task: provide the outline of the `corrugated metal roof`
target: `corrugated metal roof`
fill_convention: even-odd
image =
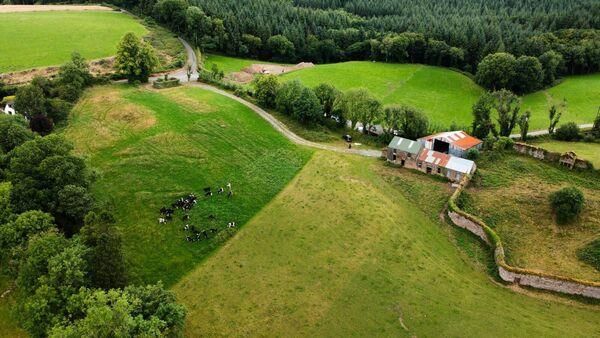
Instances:
[[[440,166],[445,167],[448,162],[449,161],[451,156],[446,154],[435,151],[428,149],[424,149],[419,156],[419,160],[425,162],[433,164]]]
[[[423,146],[419,142],[407,139],[401,137],[395,136],[389,144],[388,147],[394,149],[413,154],[418,154],[421,150]]]
[[[448,162],[445,167],[448,169],[460,172],[464,174],[470,174],[473,170],[476,164],[472,161],[458,157],[452,156]]]
[[[475,162],[458,157],[442,153],[428,149],[424,149],[419,156],[419,160],[424,162],[433,164],[442,167],[455,171],[466,174],[471,174],[475,166]]]
[[[482,143],[482,141],[470,135],[463,131],[451,131],[449,132],[443,132],[427,136],[419,139],[421,141],[423,141],[429,145],[427,146],[431,146],[430,142],[434,139],[439,139],[443,141],[451,144],[464,150],[467,150],[478,145]]]

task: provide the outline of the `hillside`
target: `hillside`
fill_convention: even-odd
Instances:
[[[313,68],[299,70],[280,76],[283,81],[298,79],[307,86],[314,86],[324,82],[329,83],[342,90],[360,87],[366,87],[385,104],[405,104],[420,108],[428,115],[432,124],[445,128],[449,127],[453,122],[459,126],[468,127],[472,122],[471,107],[485,91],[465,75],[449,69],[415,64],[397,64],[377,62],[356,61],[350,62],[318,65]],[[552,104],[558,103],[565,99],[567,103],[567,108],[562,117],[561,122],[592,123],[600,103],[596,100],[600,95],[600,74],[565,77],[558,85],[522,97],[522,111],[530,110],[533,114],[530,123],[530,130],[542,130],[548,127],[548,110]],[[240,70],[254,63],[265,63],[261,61],[216,55],[208,55],[206,65],[217,64],[226,74]]]
[[[300,336],[467,336],[505,337],[510,336],[592,336],[597,334],[598,311],[525,296],[493,283],[485,273],[472,265],[447,236],[450,225],[439,224],[436,209],[431,217],[422,211],[393,184],[388,183],[379,174],[395,175],[399,186],[411,185],[405,178],[414,176],[429,193],[423,200],[432,201],[432,196],[446,196],[444,184],[424,175],[404,174],[396,168],[385,168],[376,160],[318,152],[294,180],[233,239],[175,286],[178,297],[189,309],[186,331],[187,336],[207,335],[248,336],[284,336],[290,332]],[[411,196],[421,196],[416,186]]]
[[[224,230],[228,222],[235,221],[240,227],[278,193],[305,163],[310,153],[297,148],[246,107],[225,97],[195,88],[176,88],[158,92],[124,86],[93,87],[74,109],[69,126],[63,133],[75,143],[77,152],[89,159],[90,166],[100,174],[93,190],[98,201],[112,207],[123,233],[125,254],[127,259],[130,281],[135,283],[163,281],[169,286],[194,267],[233,233]],[[193,192],[201,196],[204,187],[212,187],[214,192],[229,182],[233,185],[234,198],[229,199],[222,194],[209,199],[202,198],[196,208],[192,209],[190,223],[201,229],[218,228],[220,232],[215,238],[195,243],[186,242],[180,212],[168,225],[159,225],[157,221],[161,207],[170,205],[178,198]],[[216,220],[208,219],[213,214]]]
[[[532,114],[531,125],[537,129],[545,129],[548,125],[548,110],[552,104],[559,104],[564,100],[566,103],[566,110],[561,120],[563,122],[575,122],[579,124],[592,123],[600,107],[600,73],[595,74],[574,76],[566,77],[556,86],[524,96],[522,103],[522,111],[531,110]]]
[[[296,71],[282,76],[283,81],[297,79],[311,87],[323,82],[331,83],[341,90],[345,91],[352,88],[363,87],[367,88],[385,104],[407,104],[421,109],[427,113],[432,123],[447,127],[454,122],[460,125],[468,125],[471,121],[471,107],[484,91],[466,76],[460,73],[443,68],[412,64],[391,64],[379,62],[370,62],[362,61],[320,65],[313,68]]]
[[[28,69],[36,67],[58,65],[68,60],[73,51],[78,51],[86,58],[90,60],[111,56],[115,54],[117,44],[124,34],[131,31],[143,36],[147,31],[145,27],[132,17],[125,14],[112,11],[45,11],[38,12],[0,13],[0,42],[0,73]]]

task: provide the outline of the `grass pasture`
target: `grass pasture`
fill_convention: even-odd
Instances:
[[[142,36],[147,32],[146,28],[131,16],[113,11],[44,11],[36,12],[0,13],[0,73],[22,70],[38,67],[57,65],[67,61],[73,51],[78,51],[87,59],[91,60],[115,55],[117,44],[124,34],[131,31]]]
[[[597,320],[600,314],[596,308],[567,304],[525,296],[493,283],[486,274],[469,263],[470,259],[460,254],[446,234],[447,227],[419,209],[396,185],[381,177],[381,171],[393,171],[402,182],[402,172],[395,168],[386,168],[377,160],[318,151],[295,179],[232,239],[173,288],[188,310],[186,332],[187,336],[383,336],[505,337],[510,336],[597,336],[599,331]],[[433,190],[443,196],[445,187],[438,183]],[[431,178],[411,175],[410,181]]]
[[[288,80],[298,79],[306,85],[313,87],[324,82],[330,83],[343,91],[354,88],[363,87],[367,88],[385,104],[405,104],[419,108],[428,114],[431,122],[443,126],[448,126],[454,122],[460,125],[468,125],[471,121],[471,107],[484,91],[468,77],[460,73],[443,68],[412,64],[391,64],[379,62],[355,61],[334,64],[318,65],[313,68],[303,69],[283,75],[281,79]]]
[[[282,75],[282,80],[298,79],[308,86],[315,86],[323,82],[329,83],[344,91],[353,88],[366,87],[385,104],[406,104],[422,109],[429,117],[432,124],[446,128],[454,122],[459,126],[468,126],[472,123],[471,107],[485,91],[468,77],[458,72],[443,68],[414,64],[391,64],[379,62],[355,61],[341,63],[317,65],[317,67],[299,70]],[[600,103],[597,98],[600,97],[600,74],[565,77],[557,86],[540,91],[522,97],[522,111],[529,110],[533,113],[530,122],[530,130],[542,130],[548,127],[548,110],[551,105],[566,100],[567,109],[562,118],[562,122],[592,123]],[[207,64],[215,63],[227,73],[238,71],[254,63],[265,63],[261,61],[216,55],[208,55]]]
[[[536,142],[535,145],[546,149],[553,152],[557,152],[562,153],[566,152],[571,151],[575,152],[579,157],[587,160],[593,163],[593,164],[596,169],[600,169],[600,143],[574,142],[569,142],[547,139],[540,142]]]
[[[309,151],[297,148],[246,107],[225,97],[195,88],[183,87],[165,90],[160,92],[123,86],[106,86],[90,89],[74,109],[69,126],[63,133],[75,143],[77,152],[88,158],[90,166],[99,172],[99,178],[92,188],[96,197],[113,209],[124,236],[124,246],[131,283],[162,281],[169,286],[198,264],[217,246],[229,237],[230,232],[224,230],[228,222],[235,221],[240,227],[279,192],[304,164],[310,155]],[[191,192],[200,195],[204,187],[224,186],[231,181],[235,197],[229,200],[223,195],[217,195],[210,199],[202,198],[192,211],[190,223],[200,229],[217,228],[221,230],[214,239],[195,243],[186,242],[180,213],[167,225],[157,225],[158,209]],[[217,216],[216,222],[208,219],[210,214]]]
[[[467,191],[468,196],[466,210],[483,218],[501,237],[505,247],[507,260],[511,265],[575,278],[600,281],[600,273],[591,266],[580,261],[577,257],[577,250],[596,238],[600,238],[600,176],[593,172],[573,172],[563,168],[530,158],[514,155],[508,155],[495,161],[483,157],[478,163],[478,177]],[[583,191],[586,201],[584,210],[577,221],[568,225],[557,225],[554,220],[549,200],[550,194],[566,186],[575,186]]]
[[[529,110],[533,111],[530,123],[534,129],[547,129],[548,125],[548,111],[552,104],[560,104],[563,100],[566,101],[566,110],[561,119],[562,123],[569,122],[575,122],[579,124],[592,123],[597,113],[600,106],[600,73],[586,75],[570,76],[565,78],[556,86],[524,96],[522,102],[522,111]]]

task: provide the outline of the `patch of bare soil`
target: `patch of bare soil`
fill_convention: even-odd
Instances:
[[[71,11],[100,10],[108,11],[112,10],[111,8],[98,5],[0,5],[0,13],[26,12],[47,11]]]
[[[267,64],[253,64],[243,69],[242,71],[229,74],[228,77],[232,80],[236,82],[243,83],[247,83],[251,81],[256,74],[269,74],[278,75],[301,69],[309,68],[314,67],[314,64],[310,62],[302,62],[292,66],[287,65]]]
[[[24,84],[30,82],[34,77],[39,76],[50,78],[55,77],[58,73],[60,66],[50,66],[52,67],[36,68],[26,70],[0,74],[0,80],[9,85],[15,85]],[[94,76],[107,75],[114,73],[113,65],[114,67],[114,57],[106,58],[100,59],[89,62],[90,71]]]

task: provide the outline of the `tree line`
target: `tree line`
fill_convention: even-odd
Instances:
[[[422,1],[361,1],[313,0],[288,2],[263,0],[246,1],[243,5],[233,0],[142,0],[118,3],[143,16],[151,17],[201,48],[239,56],[273,60],[283,62],[310,61],[322,63],[350,60],[377,60],[391,62],[421,63],[455,68],[475,74],[487,56],[496,53],[512,54],[517,59],[526,55],[538,59],[543,70],[530,58],[516,65],[544,73],[546,77],[538,79],[511,77],[514,85],[507,88],[517,92],[527,92],[552,83],[558,76],[600,71],[600,3],[589,0],[570,1],[532,0],[510,4],[500,1],[465,0],[452,2]]]
[[[164,288],[162,284],[129,286],[122,246],[122,239],[110,207],[96,202],[90,190],[96,174],[86,166],[83,159],[72,154],[73,145],[62,136],[52,133],[53,125],[65,125],[69,112],[86,87],[107,80],[95,78],[91,75],[86,61],[77,53],[73,53],[71,60],[60,67],[58,75],[52,79],[37,77],[29,84],[15,90],[0,85],[0,94],[15,93],[15,107],[19,114],[14,116],[0,114],[0,263],[1,273],[14,278],[17,303],[14,311],[22,326],[32,337],[133,336],[179,335],[184,325],[185,309],[176,302],[174,294]],[[132,34],[127,34],[119,44],[116,65],[118,73],[132,82],[145,82],[156,63],[152,50]]]
[[[353,89],[343,92],[328,83],[323,83],[313,88],[307,87],[297,80],[281,83],[276,75],[260,75],[253,82],[254,90],[253,95],[257,103],[261,106],[268,109],[274,109],[296,120],[305,126],[326,125],[334,124],[338,128],[350,127],[351,130],[356,130],[360,125],[364,134],[371,134],[377,124],[384,129],[380,141],[386,144],[395,135],[413,139],[419,138],[432,131],[432,127],[424,113],[413,107],[402,105],[384,105],[365,88]]]
[[[483,59],[493,53],[509,53],[516,57],[527,56],[538,58],[545,73],[554,74],[534,83],[520,84],[521,79],[515,76],[511,81],[516,84],[507,88],[517,92],[522,92],[546,85],[558,76],[596,72],[600,70],[600,2],[593,0],[562,1],[558,0],[528,0],[524,1],[478,0],[439,1],[433,0],[301,0],[287,1],[253,0],[241,2],[234,0],[111,0],[113,4],[127,8],[140,16],[152,18],[204,50],[217,51],[232,55],[284,62],[310,61],[324,63],[351,60],[370,60],[419,63],[457,68],[475,75]],[[563,61],[556,66],[545,61],[555,61],[555,55]],[[31,0],[12,0],[13,3],[29,3]],[[518,65],[529,65],[524,61]]]

